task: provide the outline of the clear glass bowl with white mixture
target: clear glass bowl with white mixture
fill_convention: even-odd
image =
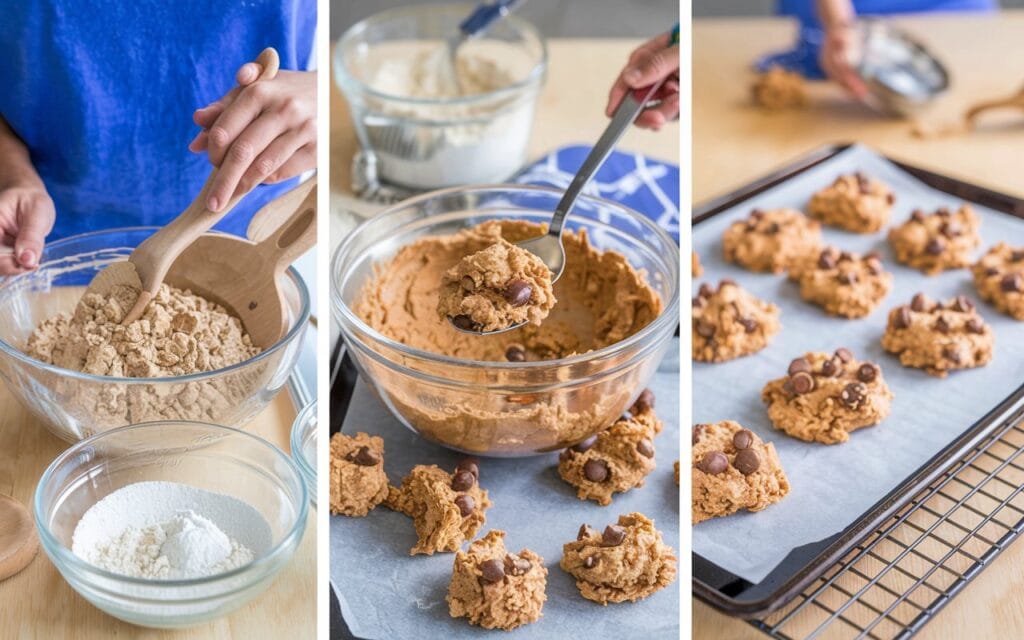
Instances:
[[[318,401],[314,400],[301,411],[296,418],[291,429],[290,440],[291,455],[301,472],[308,489],[312,506],[316,509],[317,503],[317,428],[318,422],[317,411]]]
[[[394,416],[412,430],[447,447],[473,454],[510,457],[552,451],[570,445],[558,431],[559,420],[577,425],[576,442],[606,427],[629,407],[658,368],[679,323],[679,251],[675,241],[651,220],[615,202],[582,196],[566,222],[566,230],[586,228],[592,247],[622,253],[634,269],[645,272],[646,281],[660,296],[664,307],[660,315],[634,335],[610,346],[562,359],[524,362],[483,362],[450,357],[414,348],[386,337],[366,324],[353,309],[363,287],[401,248],[425,236],[446,236],[493,218],[546,223],[563,192],[541,187],[497,185],[447,189],[407,200],[370,219],[354,230],[336,250],[331,267],[331,298],[334,317],[362,375],[369,382]]]
[[[547,72],[546,44],[536,28],[514,14],[494,24],[487,33],[466,43],[459,49],[460,55],[498,65],[510,83],[475,95],[435,98],[438,92],[423,88],[435,82],[439,65],[443,63],[442,49],[444,39],[456,34],[458,25],[474,9],[472,4],[433,4],[382,11],[349,28],[336,43],[333,66],[335,80],[347,100],[360,144],[374,151],[382,180],[419,191],[463,184],[504,182],[525,163],[535,108]],[[425,61],[418,67],[405,63],[419,56]],[[410,83],[420,88],[412,96],[408,90]],[[485,79],[495,74],[479,71]]]
[[[215,371],[163,378],[114,378],[73,371],[40,362],[22,352],[32,331],[43,321],[61,312],[73,312],[79,298],[96,273],[112,262],[127,259],[133,248],[155,232],[155,228],[124,228],[84,234],[53,242],[44,249],[39,270],[0,282],[0,374],[7,387],[52,433],[72,443],[108,429],[137,423],[171,419],[203,421],[237,427],[243,426],[266,406],[286,382],[299,355],[310,314],[310,293],[298,273],[290,268],[282,283],[287,301],[288,330],[282,339],[250,360]]]
[[[42,548],[71,587],[97,608],[124,621],[148,627],[183,628],[213,620],[249,602],[266,589],[291,558],[304,535],[308,513],[308,494],[298,467],[283,451],[253,434],[217,425],[189,422],[161,422],[126,427],[104,432],[75,444],[54,460],[39,481],[33,503],[34,516]],[[76,526],[90,507],[119,488],[142,481],[177,482],[235,498],[249,504],[265,519],[270,529],[270,543],[264,549],[254,549],[255,561],[230,571],[205,578],[174,580],[150,580],[124,576],[100,569],[71,552],[72,539]],[[232,530],[231,520],[217,522],[217,513],[204,513],[230,537],[243,542],[249,532]]]

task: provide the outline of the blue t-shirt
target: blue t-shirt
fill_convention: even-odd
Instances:
[[[282,70],[306,70],[312,59],[316,14],[316,0],[250,0],[244,3],[215,0],[92,0],[86,3],[55,0],[27,0],[5,3],[0,28],[0,114],[27,146],[33,163],[55,203],[58,218],[50,240],[87,231],[124,226],[163,225],[183,210],[197,195],[212,168],[205,153],[193,154],[186,147],[199,130],[192,120],[193,111],[221,97],[235,85],[235,71],[270,45],[279,51]],[[243,235],[252,214],[290,184],[258,186],[216,228]]]

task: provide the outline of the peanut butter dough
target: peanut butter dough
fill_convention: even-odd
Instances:
[[[829,186],[814,194],[808,208],[808,215],[827,224],[857,233],[871,233],[879,231],[887,222],[896,197],[888,186],[859,172],[850,175],[841,175]]]
[[[806,256],[795,263],[789,271],[789,278],[799,283],[801,297],[805,300],[821,306],[828,314],[848,318],[860,318],[870,314],[873,309],[878,306],[891,289],[894,277],[885,271],[878,254],[872,253],[862,257],[858,254],[844,251],[830,246],[823,249],[819,253]]]
[[[702,362],[723,362],[763,350],[780,329],[779,311],[776,305],[763,301],[744,290],[732,280],[722,280],[716,289],[705,283],[700,286],[697,297],[692,300],[692,359]]]
[[[922,293],[917,293],[910,304],[897,307],[890,312],[886,329],[881,341],[882,347],[887,351],[898,355],[903,366],[920,368],[937,377],[946,377],[949,371],[984,366],[992,359],[994,344],[994,333],[984,321],[971,301],[965,296],[959,296],[944,303],[934,302]]]
[[[981,298],[1015,319],[1024,321],[1024,246],[1013,246],[1004,242],[1000,242],[991,248],[971,269],[978,292]]]
[[[359,432],[351,437],[342,433],[335,433],[330,439],[330,509],[332,514],[359,517],[365,516],[387,497],[389,489],[388,480],[383,466],[384,444],[382,438]]]
[[[806,255],[815,253],[821,243],[820,223],[793,209],[773,209],[769,210],[753,209],[747,219],[733,222],[723,234],[722,243],[724,258],[729,262],[735,263],[751,271],[780,273],[792,266],[795,261]]]
[[[798,73],[790,71],[778,66],[774,66],[757,77],[751,88],[752,99],[756,105],[771,111],[803,108],[807,106],[809,102],[805,78]]]
[[[915,210],[907,221],[889,231],[888,238],[899,262],[920,270],[928,275],[936,275],[944,270],[964,268],[970,264],[972,252],[981,244],[978,232],[980,222],[970,206],[964,205],[954,212],[947,208],[940,208],[935,213],[927,214],[920,210]]]

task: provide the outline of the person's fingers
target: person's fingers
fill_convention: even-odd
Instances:
[[[677,118],[680,110],[680,99],[678,93],[665,98],[655,107],[650,108],[642,112],[638,117],[635,123],[638,127],[658,130],[665,124]]]
[[[657,51],[668,47],[670,40],[670,34],[665,33],[648,40],[630,54],[628,61],[629,65],[635,64],[642,58]]]
[[[236,82],[243,87],[255,82],[259,77],[263,70],[263,66],[259,63],[255,62],[249,62],[241,66],[236,74]]]
[[[647,86],[665,78],[671,74],[678,71],[680,63],[678,44],[667,48],[661,48],[646,55],[624,69],[620,77],[625,84],[631,88],[639,88]]]
[[[315,142],[311,142],[302,147],[294,154],[279,168],[262,181],[266,184],[272,184],[280,182],[299,175],[305,172],[316,168],[316,146]]]
[[[622,80],[620,76],[613,84],[609,92],[605,110],[605,115],[609,118],[618,106],[627,92],[631,90]]]
[[[54,219],[52,208],[41,201],[28,206],[23,213],[19,213],[18,220],[19,229],[14,245],[14,256],[19,266],[29,269],[37,268],[43,250],[45,238],[53,227]]]
[[[10,276],[19,275],[31,271],[31,269],[21,267],[16,261],[13,255],[7,254],[3,255],[0,255],[0,276]]]
[[[266,107],[271,96],[270,82],[258,82],[242,89],[238,96],[220,115],[209,129],[209,150],[210,161],[216,166],[221,166],[228,150],[243,131],[247,129],[260,115]],[[289,123],[281,121],[279,129],[286,128]]]
[[[211,211],[220,211],[236,191],[240,180],[256,159],[282,132],[283,124],[277,113],[261,115],[248,126],[234,139],[224,157],[210,190],[207,205]],[[213,130],[211,130],[211,140],[213,135]]]
[[[195,124],[203,128],[208,128],[214,124],[216,120],[223,112],[228,107],[235,101],[242,89],[241,87],[235,87],[225,95],[211,103],[194,111],[193,116],[193,120]]]
[[[208,148],[208,131],[204,129],[200,131],[194,139],[188,144],[188,149],[194,153],[198,153],[204,151]]]
[[[279,136],[268,145],[251,164],[240,180],[235,194],[246,193],[256,186],[264,182],[287,163],[297,151],[311,139],[308,131],[298,130],[290,130]]]

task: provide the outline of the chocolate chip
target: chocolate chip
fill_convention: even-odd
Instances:
[[[821,374],[827,377],[831,377],[835,375],[839,370],[839,366],[834,359],[830,359],[823,362],[821,370]]]
[[[704,299],[698,296],[693,298],[691,304],[693,308],[701,308],[704,304]]]
[[[692,427],[692,434],[691,441],[692,445],[696,445],[699,441],[702,436],[708,425],[704,424],[697,424]]]
[[[879,370],[873,363],[863,363],[858,369],[857,376],[860,381],[866,383],[872,383],[878,376]]]
[[[609,472],[608,466],[603,460],[595,459],[591,459],[586,462],[584,466],[584,474],[587,480],[594,482],[602,482],[607,479]]]
[[[804,358],[799,358],[792,360],[788,368],[787,373],[792,376],[800,372],[811,372],[812,368],[809,362]]]
[[[490,559],[481,563],[480,568],[482,574],[482,578],[489,583],[494,583],[501,582],[505,576],[505,572],[503,564],[499,559]]]
[[[840,272],[837,277],[839,282],[844,285],[850,285],[855,284],[858,280],[856,273],[851,271],[846,272]]]
[[[651,410],[655,407],[655,394],[649,389],[645,388],[641,393],[633,405],[631,411],[634,413],[645,413]]]
[[[451,323],[457,328],[466,331],[477,331],[478,325],[467,315],[457,315],[450,318]]]
[[[752,333],[756,331],[760,324],[755,320],[751,318],[740,318],[738,321],[740,325],[744,327],[746,333]]]
[[[589,556],[584,559],[583,564],[584,568],[591,569],[598,563],[594,556]]]
[[[1011,262],[1015,262],[1013,263],[1024,261],[1024,249],[1019,249],[1012,251],[1010,258]]]
[[[474,486],[476,479],[474,475],[469,471],[462,470],[464,471],[458,471],[454,474],[451,487],[454,491],[461,492],[467,491]]]
[[[581,541],[587,538],[597,535],[597,531],[588,524],[585,523],[580,526],[577,536],[577,541]]]
[[[947,334],[950,332],[951,328],[949,324],[943,316],[939,316],[935,323],[933,328],[938,332],[943,334]]]
[[[890,192],[886,194],[886,200],[887,204],[891,205],[895,203],[896,199],[896,196],[892,193]]]
[[[470,515],[475,510],[475,500],[470,495],[459,495],[454,502],[459,508],[461,516],[464,518]]]
[[[734,434],[732,441],[735,448],[739,450],[747,449],[751,447],[755,441],[754,434],[749,430],[745,429],[741,429]]]
[[[519,307],[525,305],[530,301],[532,294],[532,287],[528,282],[521,280],[513,280],[507,284],[504,292],[504,296],[507,302],[514,307]]]
[[[527,559],[509,554],[506,558],[506,561],[510,568],[509,573],[514,576],[520,576],[529,572],[532,567],[531,562]]]
[[[781,228],[778,223],[772,221],[765,230],[766,233],[770,235],[774,235],[780,232]]]
[[[974,306],[970,299],[963,295],[959,295],[955,300],[953,305],[953,309],[962,312],[968,312],[972,310]]]
[[[476,284],[472,277],[466,275],[461,280],[461,284],[462,288],[471,293],[476,290]]]
[[[713,337],[716,332],[716,327],[710,323],[702,319],[698,319],[695,328],[698,335],[699,336],[706,339]]]
[[[763,210],[754,208],[750,214],[750,218],[755,220],[759,220],[765,216],[765,212]]]
[[[870,274],[875,275],[880,275],[883,271],[883,267],[881,263],[878,259],[874,258],[866,258],[865,263],[866,267]]]
[[[918,312],[923,312],[928,310],[930,306],[930,301],[924,294],[919,292],[914,295],[910,306],[913,311]]]
[[[871,194],[871,184],[868,178],[862,174],[858,173],[855,175],[857,180],[858,186],[859,191],[863,194]]]
[[[524,362],[526,359],[526,351],[521,345],[513,344],[508,347],[505,353],[506,359],[510,362]]]
[[[728,468],[729,464],[728,459],[725,454],[719,451],[712,451],[705,454],[699,462],[697,466],[699,470],[712,475],[717,475],[723,473]]]
[[[747,448],[740,450],[735,457],[733,462],[733,466],[744,475],[749,475],[757,471],[761,464],[760,456],[756,450]]]
[[[911,217],[912,220],[919,223],[924,223],[926,219],[925,213],[921,210],[917,209],[912,212]]]
[[[638,441],[636,447],[637,451],[642,455],[647,458],[653,458],[655,453],[653,445],[648,439],[642,439]]]
[[[374,466],[380,463],[382,459],[379,453],[367,446],[363,446],[356,451],[349,454],[348,459],[352,462],[360,466]]]
[[[893,326],[897,329],[905,329],[910,327],[912,322],[911,310],[906,306],[902,306],[898,308],[896,313],[893,317]]]
[[[854,260],[854,257],[852,253],[846,251],[842,251],[839,256],[839,262],[850,262]]]
[[[710,298],[714,294],[714,290],[706,282],[700,285],[698,293],[699,297],[704,298]]]
[[[836,265],[836,257],[830,250],[823,250],[819,256],[818,262],[818,266],[823,269],[833,269]]]
[[[960,226],[954,222],[943,222],[940,226],[939,230],[946,238],[953,238],[963,234],[962,230]]]
[[[985,329],[984,322],[979,318],[971,318],[966,324],[966,328],[970,333],[979,334],[983,334]]]
[[[623,543],[626,536],[626,529],[618,525],[607,525],[602,534],[602,545],[610,547],[619,545]]]
[[[465,457],[456,465],[456,472],[461,471],[467,471],[471,473],[479,480],[479,460],[474,457]]]
[[[937,238],[933,238],[926,244],[925,249],[926,253],[933,255],[938,255],[943,252],[945,247],[945,243],[941,240]]]
[[[587,438],[573,446],[571,450],[581,453],[585,452],[593,447],[596,443],[597,439],[597,435],[596,434]]]
[[[814,390],[815,386],[815,381],[811,374],[806,372],[799,372],[790,377],[794,392],[799,395],[808,393]]]
[[[1021,274],[1012,273],[1004,275],[1000,282],[1000,287],[1003,292],[1008,292],[1008,293],[1021,291],[1024,286],[1022,286],[1022,279],[1020,275]]]
[[[847,408],[855,409],[861,404],[866,397],[867,393],[867,389],[861,382],[855,382],[846,385],[840,394],[840,400]]]
[[[945,218],[951,216],[951,211],[946,207],[939,207],[936,212],[938,216]]]
[[[844,347],[841,347],[835,351],[835,356],[845,363],[851,362],[854,358],[853,353],[848,349]]]
[[[943,350],[943,355],[951,362],[958,365],[961,361],[961,355],[959,350],[956,346],[952,345],[947,345]]]

